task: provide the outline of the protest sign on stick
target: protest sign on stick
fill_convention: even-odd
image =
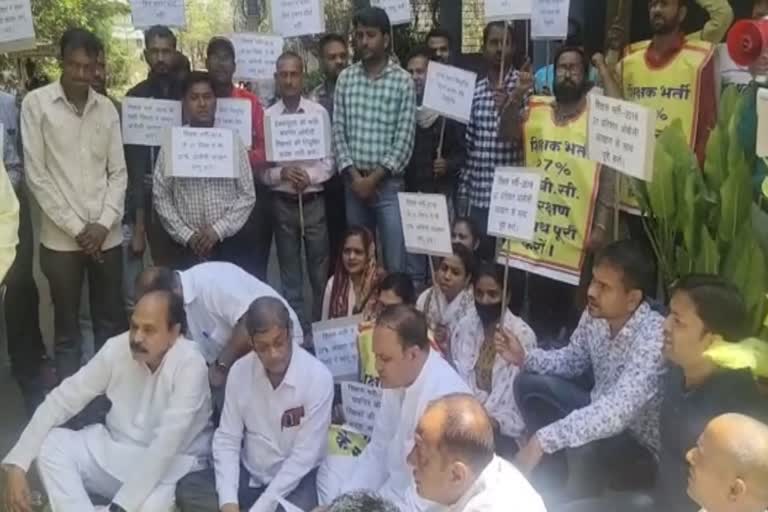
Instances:
[[[537,0],[533,4],[531,20],[531,38],[541,40],[563,40],[567,38],[568,34],[568,21],[570,5],[570,0]],[[547,64],[549,64],[549,58]]]
[[[172,100],[163,100],[147,98],[125,97],[122,102],[122,132],[124,144],[147,146],[160,146],[166,134],[166,129],[182,126],[182,111],[181,102]]]
[[[443,194],[402,193],[398,194],[398,200],[405,241],[406,248],[409,253],[437,256],[448,256],[452,255],[450,227],[446,198]]]
[[[390,20],[391,25],[407,24],[411,23],[413,17],[411,4],[411,0],[371,0],[370,3],[372,7],[379,7],[385,10]]]
[[[264,117],[267,161],[282,162],[322,159],[330,155],[330,122],[326,113],[306,113],[303,114],[269,115]]]
[[[174,127],[171,133],[171,176],[186,178],[235,178],[234,139],[235,134],[231,130],[218,128],[206,128]]]
[[[353,316],[312,323],[312,330],[313,342],[317,358],[327,366],[336,380],[344,380],[357,379],[359,372],[359,358],[357,345],[358,325],[362,320],[362,316]]]
[[[35,35],[30,0],[0,0],[0,51],[5,52],[18,51],[35,47]]]
[[[484,11],[486,23],[497,21],[501,21],[530,19],[532,14],[532,8],[533,0],[484,0]]]
[[[232,33],[230,39],[235,49],[236,69],[233,79],[240,80],[269,80],[274,78],[276,61],[283,51],[284,42],[282,36],[251,33]]]
[[[144,29],[156,25],[164,25],[169,27],[182,28],[186,27],[185,9],[184,0],[130,0],[131,13],[133,26],[139,29]]]
[[[473,102],[475,85],[477,77],[475,73],[452,66],[445,65],[431,60],[428,65],[427,75],[422,106],[437,112],[444,116],[465,124],[469,122]]]
[[[252,147],[252,106],[250,100],[233,98],[218,98],[216,103],[215,126],[219,128],[224,128],[232,130],[238,134],[246,148]]]
[[[372,435],[377,414],[381,406],[382,394],[382,388],[356,382],[341,382],[342,406],[346,424],[363,434],[370,437]]]
[[[271,0],[272,25],[276,33],[284,37],[293,37],[325,33],[325,19],[322,0]]]

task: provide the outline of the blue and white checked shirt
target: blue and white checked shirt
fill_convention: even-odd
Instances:
[[[459,196],[468,197],[470,206],[487,209],[490,205],[491,191],[495,167],[505,166],[522,166],[524,161],[524,153],[520,145],[506,142],[499,135],[500,116],[494,101],[494,89],[486,76],[476,84],[471,115],[466,131],[466,163],[460,174]],[[507,92],[511,94],[517,86],[518,74],[517,70],[512,70],[506,76],[504,85]]]

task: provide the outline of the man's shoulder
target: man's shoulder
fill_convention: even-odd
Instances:
[[[146,78],[131,88],[126,92],[126,97],[132,97],[147,98],[152,96],[151,84],[150,80]]]
[[[430,354],[423,371],[426,371],[424,390],[425,394],[429,395],[429,401],[451,393],[471,393],[470,389],[464,381],[445,359],[437,353],[430,349]]]

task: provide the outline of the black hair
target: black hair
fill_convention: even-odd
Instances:
[[[713,334],[721,336],[727,341],[738,342],[749,335],[747,307],[742,294],[736,286],[717,275],[692,274],[682,278],[675,284],[673,293],[681,292],[686,294],[694,304],[697,314],[704,324],[707,331]]]
[[[164,299],[167,305],[167,324],[170,329],[176,325],[180,325],[180,332],[183,334],[187,332],[187,318],[183,298],[179,295],[175,293],[170,289],[159,288],[145,290],[143,294],[136,299],[137,304],[143,298],[149,295],[156,295]]]
[[[304,61],[302,57],[297,53],[293,51],[288,50],[283,52],[276,60],[276,66],[277,68],[282,61],[288,59],[294,59],[298,61],[303,71],[304,67]]]
[[[206,49],[206,57],[210,57],[213,52],[222,50],[226,52],[235,61],[235,49],[233,44],[230,39],[221,36],[217,36],[210,39]]]
[[[326,46],[333,42],[338,42],[346,47],[348,46],[348,42],[346,38],[338,34],[334,33],[328,33],[321,38],[318,43],[318,53],[322,56]]]
[[[202,83],[208,83],[212,90],[214,87],[212,80],[208,72],[201,71],[191,71],[186,78],[182,84],[181,91],[183,98],[195,84]]]
[[[328,507],[327,512],[400,512],[397,506],[376,494],[371,491],[358,490],[343,494],[334,499]]]
[[[430,403],[429,408],[441,407],[445,414],[439,446],[443,450],[450,453],[469,465],[475,473],[480,474],[493,460],[495,451],[493,427],[488,414],[484,407],[473,395],[466,393],[450,393]]]
[[[507,37],[508,44],[514,44],[514,32],[512,24],[508,23],[504,21],[494,21],[496,22],[491,22],[486,25],[483,30],[483,47],[487,46],[487,43],[490,33],[493,28],[501,28],[503,29],[505,25],[508,32]]]
[[[156,38],[164,39],[168,39],[172,41],[172,45],[175,49],[177,45],[177,39],[174,33],[167,26],[163,25],[155,25],[147,29],[144,33],[144,38],[145,48],[149,47],[152,40]]]
[[[452,245],[453,255],[460,259],[466,271],[467,276],[473,277],[475,275],[477,264],[474,252],[462,244],[454,243]]]
[[[427,321],[425,316],[412,305],[400,304],[386,307],[379,316],[376,323],[377,326],[384,326],[396,332],[403,350],[414,346],[422,350],[427,350],[430,345],[428,336]]]
[[[452,230],[456,225],[461,223],[465,224],[468,228],[473,238],[476,242],[479,242],[481,237],[481,233],[476,223],[469,217],[465,217],[461,216],[455,218],[452,225]]]
[[[175,271],[167,267],[154,266],[144,269],[136,278],[135,284],[137,290],[144,294],[156,290],[173,291],[176,285],[176,275]]]
[[[282,301],[275,297],[268,296],[264,296],[253,301],[245,314],[245,324],[247,331],[250,336],[265,332],[274,327],[287,329],[290,334],[291,324],[290,315],[288,309]]]
[[[420,45],[413,49],[409,54],[406,60],[406,64],[412,60],[413,58],[422,57],[428,60],[432,60],[435,58],[435,54],[429,47]]]
[[[476,265],[473,281],[474,285],[483,277],[489,277],[496,281],[499,286],[503,288],[504,278],[504,272],[502,266],[490,261],[483,261]]]
[[[379,7],[368,7],[360,10],[353,16],[353,25],[356,27],[362,26],[376,28],[380,30],[382,34],[390,36],[391,26],[390,20],[385,10]]]
[[[174,71],[179,71],[183,70],[187,72],[187,73],[191,72],[191,63],[188,57],[181,52],[177,50],[174,62]]]
[[[104,47],[98,37],[88,30],[81,28],[70,28],[64,32],[60,39],[60,55],[62,59],[65,54],[75,50],[84,50],[89,57],[95,58],[103,51]]]
[[[613,242],[597,253],[594,262],[595,268],[602,264],[607,264],[621,270],[623,274],[622,283],[627,290],[641,290],[644,299],[656,283],[656,270],[653,256],[643,244],[636,240],[625,239]]]
[[[378,287],[379,294],[380,293],[387,290],[394,292],[397,296],[401,298],[404,304],[413,305],[416,301],[416,295],[415,288],[411,279],[406,273],[392,273],[383,278]]]
[[[589,72],[589,61],[585,53],[581,48],[577,46],[564,45],[559,48],[555,54],[553,62],[556,70],[560,58],[563,54],[568,53],[576,53],[580,55],[582,62],[584,75],[586,80],[588,76]]]
[[[437,27],[430,30],[425,38],[425,44],[432,38],[443,38],[447,40],[450,47],[453,43],[453,37],[451,33],[444,29]]]

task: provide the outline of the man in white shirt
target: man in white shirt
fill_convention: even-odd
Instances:
[[[416,494],[412,473],[406,460],[414,441],[414,433],[419,419],[430,402],[451,393],[471,393],[465,383],[443,358],[430,348],[425,316],[410,305],[395,305],[385,309],[378,318],[373,336],[373,349],[376,359],[376,367],[383,390],[381,407],[377,415],[371,440],[359,458],[340,457],[328,458],[321,467],[318,476],[318,492],[321,503],[327,503],[341,493],[358,489],[372,489],[404,511],[424,511],[431,505]],[[344,464],[349,459],[352,464]]]
[[[210,393],[207,384],[205,362],[189,341],[183,337],[185,322],[183,305],[177,296],[167,291],[154,291],[143,296],[137,304],[131,319],[130,331],[109,340],[90,362],[52,391],[36,412],[17,443],[2,462],[8,477],[6,497],[7,511],[18,512],[31,510],[26,473],[33,459],[37,459],[39,472],[53,511],[61,512],[94,511],[89,493],[111,500],[110,511],[168,512],[173,510],[176,482],[188,472],[202,469],[210,454]],[[74,416],[95,397],[104,393],[113,404],[104,424],[93,424],[78,432],[58,427]]]
[[[190,475],[180,483],[178,493],[182,512],[237,512],[244,509],[253,512],[274,512],[278,506],[277,498],[284,498],[306,512],[318,504],[315,481],[316,469],[325,455],[333,400],[333,379],[331,373],[322,363],[292,341],[292,324],[288,309],[283,302],[273,297],[263,297],[253,302],[244,317],[253,351],[236,362],[228,379],[225,405],[220,424],[214,436],[213,449],[215,472],[209,470]]]
[[[690,467],[688,483],[688,494],[706,512],[763,512],[768,510],[768,426],[750,417],[738,414],[725,414],[716,418],[709,423],[700,437],[696,446],[689,451],[687,457]]]
[[[329,156],[322,159],[280,162],[260,174],[262,182],[273,190],[276,247],[281,271],[281,281],[285,297],[302,320],[302,327],[308,332],[312,321],[320,320],[324,287],[328,276],[329,248],[325,203],[323,199],[324,185],[334,173],[333,158]],[[265,112],[265,123],[269,124],[270,117],[298,114],[318,114],[324,123],[326,135],[330,137],[330,122],[328,114],[324,107],[301,96],[304,85],[304,60],[295,52],[285,52],[277,59],[275,80],[281,99]],[[302,238],[306,253],[306,265],[312,290],[312,319],[305,318],[304,309],[302,250]]]
[[[189,338],[195,342],[209,367],[209,378],[213,393],[214,406],[217,411],[221,411],[224,399],[224,386],[229,370],[234,362],[251,350],[250,338],[245,327],[244,315],[253,301],[262,297],[275,297],[287,305],[292,324],[292,336],[297,345],[303,341],[303,334],[296,314],[275,290],[239,267],[230,263],[218,262],[208,262],[196,265],[185,271],[175,271],[162,267],[150,267],[139,275],[136,291],[140,294],[148,290],[157,289],[171,290],[182,297],[189,324]]]
[[[517,512],[546,512],[542,499],[519,471],[511,464],[494,454],[494,432],[490,418],[481,403],[471,395],[453,394],[439,399],[430,404],[420,421],[416,430],[414,447],[409,456],[409,462],[414,468],[413,472],[417,490],[420,496],[440,504],[446,512],[496,512],[509,511],[512,503]]]
[[[95,35],[83,29],[75,28],[66,31],[60,41],[62,74],[60,80],[30,92],[22,101],[21,122],[26,181],[30,192],[40,207],[40,266],[49,283],[54,309],[54,350],[58,377],[63,379],[75,373],[80,366],[82,338],[78,321],[83,280],[87,272],[96,349],[100,348],[107,339],[124,331],[127,325],[122,292],[122,221],[127,178],[118,113],[110,100],[92,89],[93,71],[101,44]]]

